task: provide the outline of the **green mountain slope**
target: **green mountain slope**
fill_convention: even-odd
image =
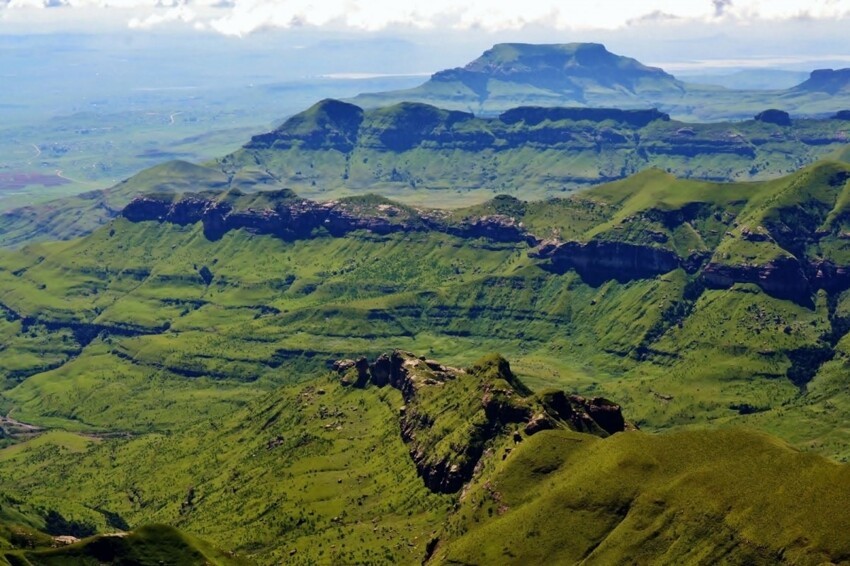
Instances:
[[[847,274],[843,210],[848,177],[847,165],[825,162],[771,182],[729,185],[679,180],[655,170],[563,199],[526,203],[504,196],[480,206],[448,212],[404,206],[378,197],[358,197],[325,204],[301,200],[289,192],[245,194],[237,192],[139,198],[123,212],[125,217],[79,241],[32,247],[0,257],[0,302],[3,306],[5,403],[18,419],[35,424],[112,433],[164,430],[219,416],[281,383],[299,379],[337,359],[399,347],[438,355],[451,363],[467,364],[488,350],[510,354],[534,387],[590,388],[628,404],[635,420],[652,429],[706,422],[749,422],[836,457],[849,455],[847,431],[841,424],[847,404],[840,372],[845,354]]]
[[[464,371],[398,352],[360,368],[340,362],[338,373],[317,375],[308,383],[285,386],[224,418],[191,426],[181,432],[107,441],[57,460],[50,447],[26,443],[10,458],[1,450],[0,481],[35,501],[55,506],[70,517],[103,522],[90,508],[105,509],[127,521],[166,521],[238,552],[240,559],[261,564],[362,563],[576,563],[712,561],[803,564],[846,562],[848,468],[818,456],[802,454],[763,434],[734,429],[655,435],[632,431],[607,435],[597,423],[609,424],[620,411],[603,400],[587,400],[552,391],[530,396],[503,359],[491,355]],[[155,563],[167,556],[166,563],[235,562],[169,527],[139,528],[126,538],[104,537],[55,550],[24,553],[31,564],[63,563],[81,557]],[[443,457],[480,457],[464,490],[443,494],[444,480],[465,466]],[[357,382],[361,370],[369,377]]]
[[[360,94],[351,101],[368,109],[406,101],[425,103],[448,109],[493,115],[519,105],[636,108],[656,107],[681,120],[700,121],[738,120],[747,118],[767,108],[776,108],[795,114],[810,116],[831,114],[850,107],[847,69],[814,71],[807,81],[788,89],[763,90],[729,89],[718,86],[683,82],[660,69],[647,66],[631,58],[611,53],[603,45],[590,43],[552,44],[498,44],[464,67],[437,72],[425,83],[412,89]]]
[[[759,118],[732,123],[696,124],[670,120],[666,114],[651,110],[515,107],[494,118],[477,118],[468,113],[444,111],[432,106],[408,103],[370,110],[334,100],[324,100],[290,119],[275,130],[255,136],[239,151],[201,167],[176,160],[147,170],[109,189],[6,212],[0,216],[0,244],[7,247],[39,240],[66,239],[83,235],[111,219],[137,194],[234,189],[246,191],[292,189],[302,196],[324,200],[373,192],[412,204],[457,208],[479,203],[499,193],[534,199],[561,196],[576,189],[626,177],[653,166],[678,176],[719,181],[763,180],[782,176],[829,155],[841,160],[850,123],[845,115],[823,120],[795,119],[787,123],[766,112]]]
[[[621,434],[598,443],[593,437],[558,431],[545,431],[519,444],[505,461],[495,464],[493,474],[470,489],[463,507],[447,526],[448,541],[439,541],[432,563],[456,564],[572,564],[655,563],[800,564],[845,563],[848,559],[845,507],[850,478],[847,467],[835,465],[813,456],[797,453],[768,437],[739,429],[709,432],[690,432],[655,436],[638,433]]]
[[[172,527],[164,525],[151,525],[142,527],[129,533],[95,536],[73,544],[50,549],[11,552],[6,554],[5,559],[14,566],[49,566],[56,565],[125,564],[152,565],[164,564],[183,565],[202,565],[225,566],[243,564],[242,561],[212,549],[209,545]]]
[[[482,551],[489,561],[531,562],[554,556],[605,563],[639,555],[647,560],[814,563],[847,560],[843,539],[846,469],[821,457],[845,460],[850,454],[847,383],[849,272],[844,248],[849,166],[826,160],[784,178],[754,183],[726,184],[680,179],[655,169],[561,199],[526,202],[507,196],[453,211],[408,206],[374,195],[316,204],[287,191],[158,193],[134,199],[117,220],[83,238],[0,253],[0,362],[4,445],[0,452],[0,489],[36,509],[50,509],[70,523],[108,532],[116,525],[168,524],[261,563],[312,563],[466,561]],[[627,427],[617,405],[646,432],[607,434]],[[395,348],[422,353],[425,359],[402,353],[377,357]],[[512,369],[500,357],[480,357],[497,350],[512,358]],[[760,429],[762,434],[728,429],[731,425]]]

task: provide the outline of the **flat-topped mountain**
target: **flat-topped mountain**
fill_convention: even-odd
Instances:
[[[490,112],[519,104],[596,106],[603,105],[631,108],[651,106],[661,92],[681,92],[684,84],[661,69],[647,66],[634,59],[610,53],[603,45],[594,43],[538,44],[507,43],[496,45],[477,59],[462,67],[437,72],[424,84],[411,90],[361,95],[355,98],[355,102],[368,106],[380,105],[401,100],[425,102],[448,108]]]
[[[449,109],[492,115],[517,105],[637,108],[656,107],[680,120],[713,121],[747,118],[766,108],[775,108],[798,115],[823,116],[850,107],[850,91],[843,87],[847,81],[847,70],[821,70],[813,72],[809,80],[795,87],[783,90],[737,89],[682,81],[661,69],[646,65],[634,59],[609,52],[603,45],[594,43],[546,44],[511,44],[498,44],[465,66],[437,72],[423,85],[406,90],[361,94],[352,100],[359,105],[368,108],[406,101],[422,102]]]
[[[486,98],[489,81],[520,83],[567,94],[582,99],[586,90],[604,88],[637,95],[645,89],[681,88],[681,83],[661,69],[644,65],[636,60],[611,53],[602,44],[588,43],[554,44],[549,45],[510,43],[496,45],[477,59],[462,67],[435,73],[430,79],[435,83],[449,83],[457,81],[481,96]]]
[[[850,68],[836,70],[828,69],[822,69],[813,71],[807,80],[791,89],[796,92],[806,92],[827,94],[831,96],[835,96],[841,94],[847,94],[850,89]]]
[[[651,166],[661,167],[676,175],[713,180],[745,180],[769,178],[792,172],[812,160],[843,147],[850,139],[845,120],[798,120],[779,110],[769,110],[743,122],[704,124],[677,122],[665,113],[652,109],[630,109],[528,106],[512,108],[494,117],[478,117],[469,112],[447,110],[417,102],[404,102],[372,110],[336,100],[325,100],[286,121],[273,131],[253,137],[241,150],[220,160],[219,165],[228,175],[256,168],[303,195],[317,197],[333,189],[383,191],[393,186],[392,196],[431,190],[487,190],[520,194],[525,198],[544,197],[581,186],[622,178]]]

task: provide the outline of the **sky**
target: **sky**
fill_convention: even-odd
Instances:
[[[850,40],[846,31],[850,18],[850,0],[509,0],[127,0],[0,0],[0,35],[67,32],[141,34],[169,33],[192,37],[204,36],[249,41],[251,37],[276,35],[309,44],[330,39],[350,41],[395,37],[437,47],[446,57],[433,60],[436,66],[449,59],[460,65],[491,44],[503,41],[551,42],[600,41],[613,50],[677,72],[697,72],[701,69],[770,67],[800,70],[826,66],[850,66]],[[437,71],[420,65],[408,72]]]
[[[26,28],[86,25],[123,25],[135,29],[147,29],[176,24],[196,30],[208,30],[225,35],[242,36],[270,28],[287,29],[302,27],[329,28],[373,32],[397,28],[502,31],[538,26],[558,30],[615,30],[646,23],[658,25],[721,24],[735,27],[790,21],[831,21],[847,18],[850,13],[850,0],[597,0],[593,1],[547,0],[499,1],[485,0],[267,0],[0,0],[0,18]]]

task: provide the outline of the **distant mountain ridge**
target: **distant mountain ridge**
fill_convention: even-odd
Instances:
[[[850,92],[850,68],[846,68],[837,70],[829,69],[821,69],[813,71],[807,80],[793,88],[792,90],[799,91],[818,92],[833,95]]]
[[[781,111],[759,111],[757,119],[706,124],[679,122],[659,110],[536,106],[513,107],[494,117],[478,117],[471,113],[408,102],[370,110],[347,102],[326,99],[287,120],[276,129],[252,137],[239,151],[201,166],[175,160],[150,168],[107,190],[93,192],[0,214],[0,246],[19,246],[40,239],[66,239],[84,235],[117,215],[122,207],[138,194],[236,189],[247,192],[291,189],[303,197],[324,200],[370,192],[416,204],[455,206],[479,202],[498,193],[513,194],[525,199],[545,198],[588,186],[625,177],[654,166],[681,177],[720,181],[743,181],[772,179],[834,154],[839,161],[850,139],[850,112],[840,112],[825,120],[794,119]]]
[[[814,71],[806,82],[784,90],[735,89],[682,81],[662,69],[645,65],[635,59],[612,53],[599,43],[540,44],[505,43],[496,45],[465,66],[438,72],[420,86],[405,90],[362,94],[351,100],[366,109],[405,101],[429,103],[443,108],[491,115],[519,105],[637,108],[656,107],[678,119],[693,121],[714,121],[746,118],[766,108],[773,107],[799,115],[822,116],[850,107],[850,69]]]
[[[661,69],[644,65],[634,59],[618,56],[608,51],[603,45],[595,43],[581,43],[541,45],[511,43],[496,45],[477,59],[463,67],[438,72],[433,75],[431,80],[437,82],[459,81],[486,99],[486,86],[489,79],[518,83],[523,82],[536,87],[564,92],[582,98],[585,89],[592,85],[636,94],[652,82],[654,87],[681,88],[681,83]]]

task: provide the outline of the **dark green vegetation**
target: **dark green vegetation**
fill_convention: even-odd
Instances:
[[[288,191],[243,192],[226,175],[208,177],[225,190],[195,193],[164,169],[161,181],[177,191],[138,198],[108,225],[79,240],[36,245],[0,254],[0,365],[6,448],[0,450],[0,490],[28,504],[19,522],[38,538],[48,521],[106,532],[166,523],[258,562],[419,562],[430,553],[435,561],[528,562],[637,560],[819,563],[847,561],[847,470],[822,456],[844,461],[850,454],[847,395],[850,166],[822,161],[785,178],[733,185],[682,179],[654,170],[556,200],[525,202],[506,196],[453,212],[418,208],[371,195],[313,204]],[[644,430],[599,438],[624,427],[618,406]],[[441,362],[405,355],[375,356],[397,347]],[[778,436],[786,443],[727,425],[744,425]],[[169,530],[153,540],[190,540]],[[186,543],[187,557],[207,548]],[[493,350],[512,358],[514,372]]]
[[[850,472],[816,455],[804,455],[765,435],[737,430],[686,432],[658,436],[626,431],[607,438],[592,417],[594,406],[551,390],[532,396],[501,359],[490,355],[464,372],[398,352],[373,362],[368,380],[357,382],[343,363],[341,373],[283,387],[220,420],[199,423],[175,434],[149,434],[135,439],[103,441],[82,452],[61,452],[61,465],[55,455],[63,443],[25,444],[5,459],[0,478],[30,498],[109,530],[108,517],[135,522],[166,521],[240,552],[235,559],[166,526],[142,527],[125,538],[106,536],[50,551],[6,551],[11,564],[57,564],[136,560],[140,563],[225,564],[240,561],[303,563],[448,563],[615,563],[624,561],[818,564],[846,562]],[[467,457],[482,442],[472,481],[461,494],[441,494],[435,477],[448,478],[462,463],[449,464],[441,455]],[[384,375],[381,360],[396,368]]]
[[[35,240],[66,239],[88,233],[114,216],[137,194],[171,191],[239,189],[245,191],[290,187],[304,197],[326,199],[374,192],[413,204],[454,207],[479,203],[498,193],[534,198],[561,196],[582,187],[625,177],[652,166],[682,177],[722,181],[763,180],[781,176],[845,148],[850,125],[846,115],[820,120],[777,120],[775,113],[737,123],[693,124],[674,121],[658,111],[527,107],[510,109],[496,118],[477,118],[467,113],[443,111],[431,106],[406,103],[367,112],[356,106],[327,99],[292,117],[274,131],[253,137],[245,147],[202,168],[179,160],[150,168],[105,191],[96,191],[0,214],[0,245],[16,247]]]
[[[679,119],[695,121],[711,121],[747,118],[764,109],[772,107],[796,114],[809,116],[830,114],[850,107],[850,70],[819,70],[812,73],[809,79],[794,87],[780,90],[746,90],[683,82],[661,69],[644,65],[634,59],[613,54],[600,44],[584,43],[540,45],[538,44],[498,44],[464,67],[440,71],[423,84],[411,89],[358,95],[353,101],[365,107],[378,107],[405,101],[426,103],[448,109],[493,115],[519,105],[636,108],[657,107]]]
[[[54,543],[52,538],[48,537],[52,548],[48,549],[43,548],[13,551],[0,558],[12,566],[39,566],[119,564],[154,565],[167,564],[173,565],[222,566],[243,564],[244,562],[214,549],[194,537],[187,535],[172,527],[164,525],[148,525],[128,533],[110,534],[91,537],[66,546],[61,543]]]

